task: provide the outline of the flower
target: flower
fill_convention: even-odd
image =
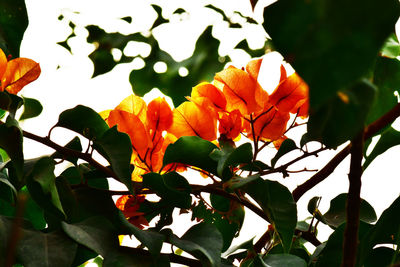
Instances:
[[[146,218],[143,216],[144,214],[143,212],[139,212],[140,204],[144,202],[145,200],[145,196],[143,195],[123,195],[116,201],[116,205],[118,209],[120,209],[129,222],[134,225],[141,229],[142,229],[146,226],[148,226],[148,222]]]
[[[19,58],[13,59],[9,61],[3,51],[0,48],[0,80],[1,84],[0,89],[2,91],[6,91],[12,94],[16,94],[26,85],[35,80],[40,76],[41,70],[39,64],[32,60],[27,58]]]

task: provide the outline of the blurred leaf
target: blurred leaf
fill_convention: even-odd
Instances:
[[[297,208],[291,193],[286,187],[275,181],[264,180],[260,178],[248,184],[244,190],[252,198],[257,202],[270,219],[274,227],[278,233],[284,249],[286,253],[290,250],[293,236],[297,221]]]
[[[226,187],[230,190],[235,190],[240,188],[255,180],[259,179],[261,176],[258,174],[250,176],[247,177],[235,176],[231,179],[225,183]]]
[[[360,239],[359,252],[359,264],[365,263],[365,259],[370,255],[372,249],[378,244],[396,244],[400,238],[400,218],[398,215],[400,212],[400,197],[398,197],[382,214],[379,219],[376,223],[368,232],[363,239]]]
[[[56,178],[54,174],[55,167],[55,163],[53,159],[49,157],[43,157],[36,162],[34,166],[27,179],[27,185],[29,192],[34,200],[45,210],[53,214],[63,220],[65,214],[61,204],[58,192],[55,183]]]
[[[43,108],[41,104],[38,100],[32,98],[28,98],[25,97],[23,98],[24,102],[24,110],[20,118],[20,120],[23,120],[35,117],[40,115],[43,109]]]
[[[395,58],[399,56],[400,56],[400,45],[397,37],[395,33],[392,33],[386,40],[381,50],[381,56],[391,58]]]
[[[227,57],[220,57],[218,53],[219,41],[212,36],[212,28],[210,25],[200,36],[196,43],[195,49],[191,57],[180,62],[176,62],[169,54],[160,49],[156,40],[151,35],[146,42],[151,45],[152,49],[150,55],[144,59],[146,65],[141,69],[132,71],[129,78],[132,85],[133,91],[136,95],[142,96],[151,90],[155,87],[161,90],[163,94],[170,96],[173,100],[175,107],[179,106],[182,102],[186,101],[185,96],[190,96],[191,88],[200,82],[212,80],[214,75],[224,67]],[[154,64],[160,61],[165,62],[168,70],[164,73],[156,73],[153,68]],[[186,68],[189,74],[184,77],[179,75],[179,68]]]
[[[371,123],[379,118],[391,109],[398,103],[397,98],[393,93],[400,90],[400,61],[396,59],[392,59],[388,58],[378,57],[376,61],[374,70],[373,71],[373,82],[378,88],[374,102],[372,107],[368,115],[367,120],[367,124]]]
[[[329,210],[323,215],[324,219],[323,222],[336,229],[340,225],[346,221],[346,209],[347,193],[342,193],[337,196],[331,200]],[[375,222],[377,218],[374,210],[372,206],[368,202],[361,198],[360,209],[360,220],[367,223],[371,223]]]
[[[191,206],[192,199],[190,195],[191,189],[190,185],[184,177],[180,175],[175,172],[171,172],[163,175],[156,173],[149,173],[143,175],[143,186],[152,190],[165,201],[169,204],[180,208],[189,209]]]
[[[316,258],[316,262],[315,267],[335,267],[340,266],[342,260],[343,244],[343,237],[346,224],[342,224],[330,235],[328,241],[319,254]],[[368,231],[372,228],[372,225],[366,223],[361,221],[359,227],[359,231],[358,236],[359,240],[368,235]]]
[[[103,133],[107,131],[109,128],[107,124],[97,112],[90,108],[82,105],[77,105],[75,108],[69,109],[62,112],[59,116],[56,126],[67,128],[80,134],[91,140],[101,137]]]
[[[231,204],[230,200],[221,196],[214,194],[210,194],[210,200],[212,207],[221,212],[228,212],[230,208],[230,204]]]
[[[264,11],[264,27],[272,39],[276,48],[310,86],[310,119],[317,113],[327,114],[326,111],[321,112],[320,108],[337,95],[337,91],[347,87],[368,72],[385,40],[392,31],[399,16],[400,6],[398,0],[388,0],[380,3],[374,0],[338,1],[329,0],[325,1],[299,1],[281,0],[267,7]]]
[[[132,151],[132,146],[131,141],[129,137],[126,133],[118,132],[116,125],[104,132],[102,136],[94,141],[94,147],[110,162],[112,170],[113,170],[120,180],[121,182],[125,184],[130,192],[133,193],[133,187],[132,183],[130,166]]]
[[[2,110],[9,111],[11,116],[14,117],[16,112],[23,104],[23,99],[20,97],[16,95],[11,94],[6,91],[2,91],[4,92],[0,92],[0,107]]]
[[[365,161],[363,165],[364,170],[368,167],[371,162],[380,155],[387,151],[387,150],[400,144],[400,132],[391,127],[387,129],[381,134],[380,138],[374,147],[371,153],[367,156]]]
[[[108,252],[118,247],[119,242],[115,230],[108,220],[104,217],[91,217],[79,223],[69,224],[65,222],[62,222],[62,227],[68,236],[76,242],[89,248],[96,252],[104,257]]]
[[[151,4],[151,8],[152,6],[155,11],[156,11],[157,15],[156,19],[153,23],[151,30],[164,23],[168,22],[162,15],[162,9],[159,5],[153,4]]]
[[[308,123],[307,136],[308,140],[315,140],[320,141],[329,147],[336,147],[346,141],[351,139],[363,129],[367,115],[373,102],[376,89],[372,84],[365,80],[362,80],[346,90],[339,91],[337,96],[320,108],[318,112],[310,116]]]
[[[127,17],[122,17],[121,20],[125,21],[130,24],[131,22],[132,24],[132,17],[130,16],[125,16]]]
[[[213,10],[221,15],[222,15],[223,21],[229,22],[228,23],[230,28],[242,28],[242,25],[237,23],[232,22],[232,20],[225,14],[224,10],[221,9],[211,4],[209,4],[204,7],[207,8],[208,8]]]
[[[123,267],[127,266],[134,267],[152,267],[153,260],[149,253],[148,255],[141,253],[135,253],[135,251],[127,247],[125,250],[122,249],[126,247],[121,247],[117,250],[112,250],[104,256],[104,260],[101,267]]]
[[[271,169],[271,167],[261,161],[257,160],[253,162],[251,162],[240,167],[240,169],[247,171],[254,171],[259,172],[263,170]]]
[[[201,169],[212,173],[217,174],[217,162],[211,159],[209,155],[217,146],[212,143],[201,138],[196,136],[185,136],[180,138],[174,143],[169,145],[166,150],[164,156],[163,160],[163,164],[166,165],[172,163],[180,163],[201,168]]]
[[[274,167],[277,161],[284,155],[298,148],[295,142],[291,139],[287,139],[283,141],[278,151],[275,155],[271,160],[271,166]]]
[[[220,233],[216,227],[211,224],[204,223],[200,223],[193,226],[180,238],[174,235],[170,235],[170,242],[174,245],[197,258],[202,262],[203,266],[211,266],[209,267],[220,266],[221,261],[220,257],[223,244],[223,239]]]
[[[4,0],[0,2],[0,48],[4,51],[6,55],[11,54],[14,58],[19,57],[20,47],[21,42],[25,31],[28,25],[28,19],[27,12],[24,0]]]
[[[72,264],[72,266],[79,266],[91,259],[96,258],[93,262],[96,263],[98,262],[97,257],[98,254],[94,252],[86,247],[82,245],[78,244],[77,249],[75,256],[74,261]]]

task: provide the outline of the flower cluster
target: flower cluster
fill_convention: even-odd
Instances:
[[[147,105],[140,97],[132,95],[123,100],[117,107],[103,115],[110,127],[116,125],[119,131],[127,133],[131,139],[133,151],[132,163],[136,166],[131,179],[141,182],[141,175],[150,172],[178,171],[186,166],[162,166],[163,156],[168,145],[183,136],[198,136],[209,141],[217,141],[218,133],[226,139],[235,140],[242,134],[255,142],[264,141],[278,144],[283,141],[291,113],[304,118],[308,111],[308,85],[295,73],[289,76],[282,64],[280,68],[281,77],[278,85],[272,93],[268,94],[261,86],[258,81],[258,77],[263,58],[250,61],[245,68],[241,69],[231,66],[216,74],[212,83],[201,83],[193,88],[190,97],[180,105],[172,110],[164,98],[156,98]]]

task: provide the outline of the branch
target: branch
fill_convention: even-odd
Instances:
[[[323,168],[317,173],[304,183],[298,186],[293,192],[293,196],[296,203],[302,195],[329,176],[340,163],[350,152],[351,143],[341,151]],[[391,123],[395,120],[400,116],[400,103],[399,103],[381,117],[366,127],[364,133],[364,140],[366,140],[378,133],[382,129]]]
[[[364,142],[363,133],[361,133],[353,140],[350,154],[351,152],[351,157],[349,177],[349,188],[346,207],[346,226],[344,234],[343,249],[342,267],[353,267],[356,261],[358,240],[359,221],[360,205],[361,201],[360,197],[361,185],[361,178],[363,170],[362,167],[363,152]]]
[[[79,158],[85,161],[100,171],[106,174],[107,176],[112,177],[119,181],[119,179],[117,175],[110,169],[102,165],[98,162],[92,158],[91,154],[87,153],[83,153],[79,151],[74,150],[61,146],[56,143],[52,141],[51,141],[49,137],[41,137],[26,131],[22,131],[24,137],[28,138],[35,141],[47,146],[53,149],[64,156]]]

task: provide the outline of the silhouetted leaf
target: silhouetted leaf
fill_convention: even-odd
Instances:
[[[271,166],[274,167],[277,161],[284,155],[298,148],[295,142],[291,139],[287,139],[283,141],[278,151],[275,155],[271,160]]]

